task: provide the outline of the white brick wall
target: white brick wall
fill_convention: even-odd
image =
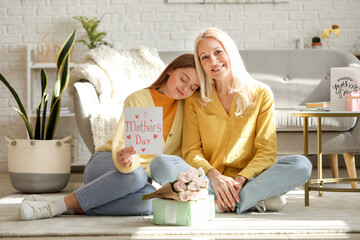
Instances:
[[[106,40],[114,44],[114,48],[131,47],[144,45],[162,50],[190,50],[197,32],[207,27],[214,26],[227,31],[234,39],[240,49],[264,49],[295,48],[298,39],[303,37],[305,48],[309,48],[312,36],[319,35],[323,28],[330,28],[332,24],[338,24],[341,29],[340,35],[333,40],[335,47],[349,52],[356,39],[360,36],[360,0],[291,0],[287,3],[239,4],[168,4],[166,0],[19,0],[0,0],[0,70],[5,76],[16,88],[24,100],[26,92],[26,44],[40,43],[42,37],[48,34],[61,44],[73,29],[77,29],[77,39],[84,39],[86,35],[79,23],[71,17],[80,15],[90,17],[104,17],[99,29],[108,32]],[[15,103],[5,86],[0,83],[0,165],[6,165],[7,154],[5,141],[2,136],[6,134],[14,137],[23,138],[26,134],[22,121],[8,105]],[[62,137],[68,134],[78,135],[74,119],[66,118],[62,120],[56,135]],[[79,60],[79,56],[87,49],[83,45],[76,44],[73,56],[75,62]],[[79,151],[86,152],[86,147],[82,144]]]

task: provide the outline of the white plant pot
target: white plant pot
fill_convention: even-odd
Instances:
[[[69,136],[58,140],[42,140],[20,139],[12,139],[7,136],[5,136],[8,143],[8,169],[10,176],[11,183],[14,188],[24,193],[44,193],[57,192],[65,188],[68,183],[71,171],[71,143],[73,139],[73,136]]]

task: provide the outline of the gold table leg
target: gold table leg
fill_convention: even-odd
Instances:
[[[318,117],[317,126],[317,139],[318,157],[317,155],[318,161],[318,179],[323,179],[322,174],[322,146],[321,123],[321,117]],[[321,182],[319,182],[318,185],[318,187],[322,187],[323,183]],[[323,196],[322,195],[322,191],[319,191],[318,194],[319,197]]]
[[[308,158],[308,117],[303,117],[303,134],[304,152],[304,156]],[[304,188],[305,194],[305,206],[309,206],[309,184],[308,180],[305,184],[305,190]]]

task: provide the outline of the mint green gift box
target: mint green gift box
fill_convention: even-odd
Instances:
[[[181,201],[161,199],[157,199],[153,200],[153,220],[154,224],[159,225],[172,225],[189,226],[202,224],[208,221],[213,219],[215,215],[214,202],[214,198],[211,194],[206,197],[195,201]]]

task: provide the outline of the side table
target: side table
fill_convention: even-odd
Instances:
[[[293,111],[290,115],[297,117],[303,117],[303,131],[304,151],[304,155],[308,158],[308,117],[317,117],[317,146],[318,152],[317,156],[318,170],[318,178],[309,180],[307,182],[305,185],[305,206],[309,206],[309,193],[311,190],[315,190],[319,192],[318,196],[322,196],[322,191],[335,192],[360,192],[360,188],[327,188],[323,187],[323,183],[349,182],[360,182],[360,178],[332,178],[324,179],[322,175],[322,152],[321,125],[321,121],[322,117],[360,117],[360,112],[340,111]],[[317,186],[310,185],[317,183]]]

